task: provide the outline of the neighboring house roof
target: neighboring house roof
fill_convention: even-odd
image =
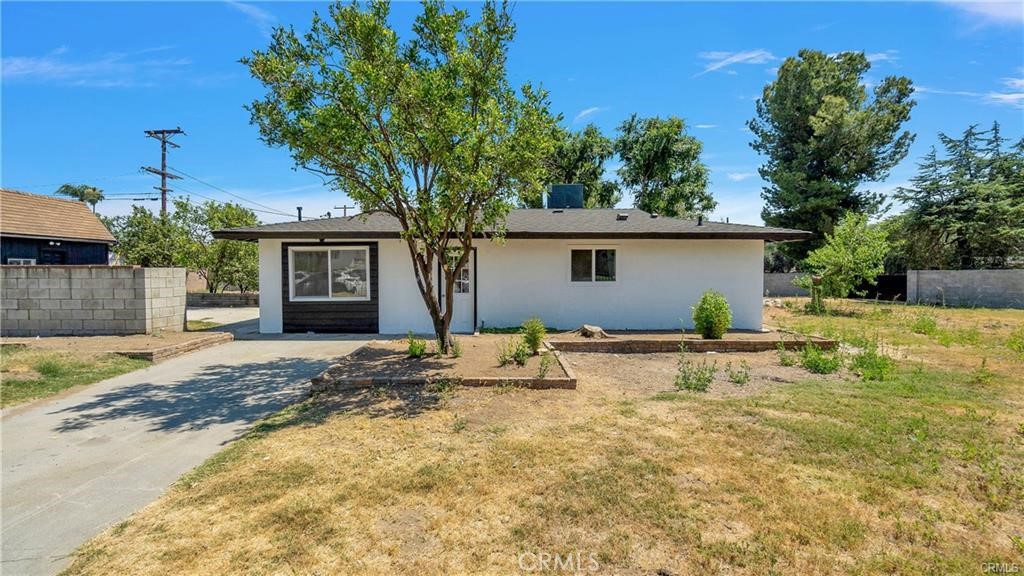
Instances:
[[[85,203],[4,189],[0,189],[0,235],[32,238],[74,240],[108,243],[115,243],[115,238]]]
[[[515,239],[534,238],[603,239],[619,238],[658,239],[755,239],[771,241],[805,240],[813,235],[809,232],[789,229],[706,221],[699,225],[697,221],[652,215],[639,209],[517,209],[511,211],[506,221],[506,238]],[[255,240],[261,238],[398,238],[402,228],[396,218],[381,212],[340,218],[298,221],[243,228],[220,230],[213,233],[216,238],[243,240]]]

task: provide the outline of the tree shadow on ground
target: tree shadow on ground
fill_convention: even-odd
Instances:
[[[106,421],[127,420],[149,422],[149,431],[182,432],[229,424],[247,425],[300,399],[308,389],[308,379],[326,367],[327,361],[299,358],[284,358],[266,362],[235,365],[218,364],[206,367],[200,374],[167,384],[146,382],[121,387],[98,395],[92,400],[57,411],[68,416],[54,429],[58,432],[82,430]]]
[[[452,396],[455,387],[447,385],[396,385],[383,387],[356,387],[344,389],[316,397],[317,412],[324,418],[332,414],[345,413],[352,415],[361,415],[373,418],[413,418],[442,407]]]

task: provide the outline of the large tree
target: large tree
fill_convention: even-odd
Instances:
[[[171,219],[180,231],[178,245],[174,251],[176,264],[183,266],[196,273],[206,281],[208,291],[212,293],[224,290],[227,286],[236,286],[243,292],[254,287],[258,282],[258,246],[249,242],[214,239],[211,232],[215,230],[259,225],[259,221],[252,211],[237,204],[208,201],[201,204],[193,204],[186,197],[174,200],[174,211]]]
[[[686,133],[684,121],[676,116],[665,119],[657,117],[641,118],[634,114],[620,125],[614,148],[622,162],[618,172],[622,185],[633,193],[635,207],[646,211],[665,215],[690,217],[710,212],[717,204],[708,190],[708,169],[700,160],[702,145],[698,139]]]
[[[65,184],[56,189],[56,194],[70,197],[82,202],[90,205],[95,213],[96,204],[105,199],[103,190],[90,185],[80,184]]]
[[[612,208],[621,200],[618,184],[614,181],[605,179],[605,164],[615,153],[612,141],[601,133],[598,127],[590,123],[582,131],[573,132],[560,127],[556,127],[556,143],[553,151],[545,160],[546,175],[544,180],[546,184],[582,184],[584,189],[584,205],[588,208]],[[540,207],[544,204],[540,201],[530,203],[530,207]]]
[[[289,148],[297,165],[327,177],[333,186],[355,200],[364,213],[383,212],[397,218],[414,268],[416,281],[443,352],[449,348],[455,273],[468,261],[476,234],[501,236],[506,215],[522,198],[536,197],[542,192],[543,160],[551,152],[554,121],[548,110],[547,94],[527,84],[516,90],[507,79],[506,60],[515,29],[506,4],[483,3],[478,21],[472,22],[465,10],[449,8],[440,1],[426,1],[404,41],[388,24],[389,4],[381,0],[364,4],[332,4],[326,19],[314,13],[311,30],[301,37],[289,29],[276,28],[270,47],[242,60],[268,91],[248,107],[265,143]],[[444,297],[439,299],[434,277],[439,266]]]
[[[884,180],[893,166],[905,157],[915,136],[901,129],[914,105],[912,83],[907,77],[888,76],[875,86],[870,97],[864,77],[871,65],[863,53],[847,52],[831,55],[812,50],[801,50],[797,57],[787,58],[779,68],[777,78],[766,86],[756,105],[756,117],[747,123],[755,138],[750,145],[767,159],[758,172],[769,184],[761,193],[766,203],[761,216],[767,224],[816,232],[816,239],[787,244],[783,248],[790,256],[799,259],[823,243],[824,238],[847,211],[873,213],[882,205],[882,195],[858,189],[865,182]]]
[[[1024,258],[1024,138],[1009,148],[1000,133],[999,125],[995,122],[987,132],[970,125],[958,139],[941,133],[939,138],[944,150],[943,156],[933,147],[918,165],[918,173],[912,180],[912,186],[898,189],[896,197],[908,205],[902,220],[906,241],[903,255],[907,266],[915,268],[973,268],[1004,267]]]
[[[168,216],[155,215],[143,206],[134,205],[130,215],[120,216],[104,221],[117,241],[112,250],[124,264],[148,267],[164,267],[177,265],[179,260],[178,252],[183,234],[182,229]]]

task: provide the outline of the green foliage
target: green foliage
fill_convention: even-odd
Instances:
[[[726,370],[728,379],[731,383],[742,386],[748,383],[750,379],[749,365],[745,360],[741,360],[738,368],[734,369],[731,362],[727,363]]]
[[[0,354],[0,371],[2,382],[0,386],[0,405],[5,407],[56,394],[71,387],[90,384],[150,365],[148,361],[129,358],[113,354],[97,356],[92,354],[78,354],[73,350],[58,352],[35,349],[21,345],[3,344]]]
[[[895,373],[898,364],[893,358],[880,352],[877,343],[871,342],[860,352],[854,355],[850,361],[850,369],[864,380],[881,381],[889,380]]]
[[[427,345],[426,341],[415,337],[414,333],[410,330],[407,336],[407,349],[408,357],[413,358],[422,358],[426,353]]]
[[[553,151],[545,160],[546,175],[544,180],[545,184],[563,184],[567,183],[582,184],[584,192],[584,206],[588,208],[612,208],[622,199],[617,182],[604,179],[605,170],[604,165],[614,154],[613,142],[601,133],[597,126],[589,124],[581,132],[572,132],[559,127],[555,128],[556,143]],[[544,206],[542,197],[535,197],[525,204],[529,207],[539,208]]]
[[[541,354],[538,371],[538,378],[543,379],[547,376],[554,361],[554,355],[548,352]]]
[[[463,353],[461,342],[454,336],[452,336],[451,339],[449,351],[452,357],[457,358],[461,357]]]
[[[532,317],[523,322],[521,327],[523,340],[525,344],[532,354],[536,354],[542,346],[543,340],[546,336],[546,329],[544,324],[538,317]]]
[[[117,240],[111,249],[126,265],[137,265],[145,267],[167,267],[176,265],[180,256],[179,249],[182,244],[183,230],[173,222],[169,216],[162,217],[155,215],[143,206],[133,205],[131,214],[117,217],[106,221],[108,227]]]
[[[761,193],[766,202],[761,216],[768,225],[808,230],[817,234],[814,240],[784,244],[780,249],[799,261],[811,250],[817,248],[845,212],[874,213],[883,201],[882,195],[858,189],[863,182],[884,180],[891,169],[905,157],[914,135],[899,129],[908,120],[913,106],[911,81],[905,77],[886,76],[875,87],[870,98],[864,78],[871,66],[864,53],[846,52],[833,55],[806,49],[782,62],[775,80],[767,85],[756,105],[756,117],[747,123],[755,138],[750,145],[767,159],[758,172],[770,185]]]
[[[521,336],[516,336],[499,342],[497,352],[497,359],[498,365],[503,367],[514,362],[516,364],[520,366],[525,366],[532,353],[529,347]]]
[[[679,390],[684,390],[704,392],[708,390],[713,381],[717,366],[717,362],[713,362],[709,364],[706,357],[698,364],[689,359],[688,355],[685,350],[681,350],[679,356],[677,373],[674,381],[675,387]]]
[[[515,347],[512,352],[512,357],[516,364],[520,366],[525,366],[529,359],[534,353],[524,339],[518,337]]]
[[[863,281],[874,284],[877,276],[884,271],[884,260],[889,248],[884,230],[876,226],[869,225],[867,215],[849,212],[843,218],[833,232],[828,234],[826,244],[810,253],[804,264],[811,273],[821,277],[821,296],[845,298]],[[804,276],[797,284],[809,289],[813,287],[810,279]]]
[[[82,184],[64,184],[57,189],[55,193],[59,195],[67,196],[79,201],[90,205],[95,213],[96,204],[106,198],[102,190],[93,186]]]
[[[1024,325],[1022,325],[1013,330],[1007,341],[1006,345],[1010,350],[1022,355],[1024,355]]]
[[[315,13],[309,34],[298,34],[289,28],[277,28],[268,48],[242,60],[267,92],[247,108],[267,145],[289,147],[296,165],[327,178],[334,188],[356,201],[364,214],[379,212],[397,217],[415,269],[415,279],[442,345],[447,347],[450,322],[442,310],[450,310],[456,272],[467,263],[475,237],[485,232],[500,239],[506,215],[512,207],[542,194],[545,173],[544,160],[553,152],[555,120],[548,110],[547,94],[527,83],[517,90],[508,81],[506,61],[515,30],[507,4],[483,3],[479,20],[471,22],[467,11],[432,2],[424,3],[410,33],[394,31],[389,23],[390,3],[376,1],[368,3],[332,4],[326,18]],[[438,267],[445,300],[441,302],[434,288]]]
[[[842,365],[842,359],[840,355],[837,351],[825,351],[809,341],[801,351],[800,360],[802,366],[810,372],[818,374],[830,374],[839,370]]]
[[[972,371],[970,380],[972,384],[980,385],[992,383],[996,375],[992,370],[987,367],[987,358],[983,357],[980,364]]]
[[[910,326],[913,333],[932,336],[938,332],[937,318],[931,314],[923,312],[919,312],[914,317]]]
[[[38,361],[33,365],[33,369],[41,375],[48,378],[56,378],[68,373],[68,366],[63,362],[56,358],[45,358]]]
[[[704,292],[697,306],[692,309],[692,316],[696,331],[706,339],[720,339],[731,326],[732,316],[728,303],[723,294],[716,291],[710,290]]]
[[[254,226],[260,224],[254,212],[237,204],[208,201],[201,204],[194,204],[187,198],[174,200],[174,212],[170,220],[182,231],[178,237],[180,243],[175,252],[175,263],[197,273],[206,280],[208,289],[211,293],[221,291],[229,286],[237,286],[241,292],[251,291],[258,286],[258,247],[255,243],[213,238],[212,231],[222,229]]]
[[[708,169],[700,160],[702,145],[698,139],[686,134],[684,121],[678,117],[660,118],[640,118],[635,114],[620,125],[614,148],[623,162],[617,173],[623,186],[633,193],[635,207],[645,211],[670,216],[690,217],[712,211],[717,204],[708,190]]]
[[[795,355],[785,348],[784,343],[779,342],[776,347],[778,352],[779,362],[781,366],[788,367],[795,366],[797,361]]]
[[[945,154],[941,159],[934,146],[918,165],[918,173],[912,180],[912,186],[898,189],[896,197],[908,206],[902,219],[894,224],[900,226],[901,235],[906,238],[899,255],[906,267],[967,269],[1008,267],[1024,256],[1024,170],[1024,138],[1008,149],[997,122],[988,131],[978,131],[976,125],[969,126],[958,139],[940,133],[939,137]]]

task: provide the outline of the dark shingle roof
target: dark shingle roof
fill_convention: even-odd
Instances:
[[[0,234],[7,236],[77,240],[112,243],[116,240],[109,231],[87,205],[81,202],[4,189],[0,189]]]
[[[808,232],[789,229],[705,221],[699,225],[697,221],[658,216],[636,209],[519,209],[511,211],[506,221],[506,238],[580,238],[584,239],[623,238],[668,239],[757,239],[771,241],[802,240],[813,236]],[[382,213],[346,217],[283,223],[215,231],[213,236],[224,239],[251,240],[262,238],[398,238],[401,228],[398,219]]]

